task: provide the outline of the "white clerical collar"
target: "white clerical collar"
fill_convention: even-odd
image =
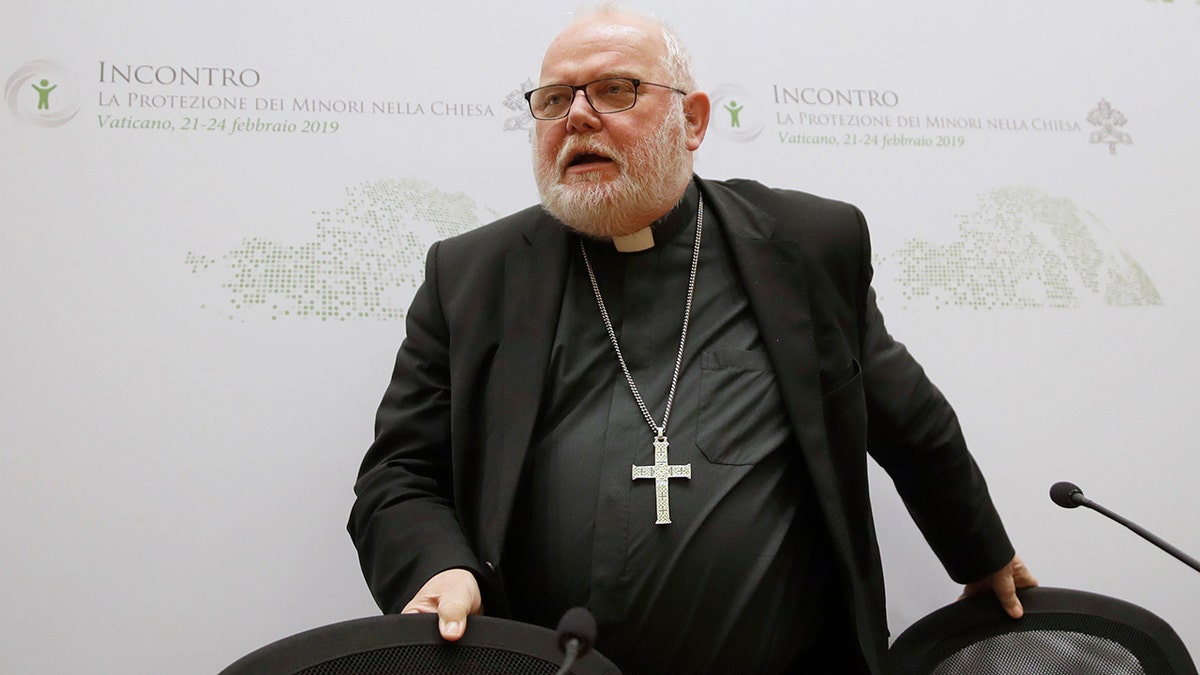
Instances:
[[[649,225],[631,234],[612,237],[612,241],[615,249],[622,253],[635,253],[652,249],[657,243],[670,241],[677,233],[693,225],[698,205],[699,193],[694,181],[688,185],[679,201],[668,213]],[[655,230],[658,230],[658,241],[656,241]]]
[[[630,253],[643,251],[654,247],[655,243],[654,239],[652,226],[648,226],[631,234],[612,237],[613,244],[617,250],[623,253]]]

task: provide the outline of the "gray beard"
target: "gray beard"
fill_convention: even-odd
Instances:
[[[534,172],[543,208],[570,228],[588,237],[604,239],[631,234],[651,223],[632,220],[649,213],[664,213],[676,204],[691,178],[691,155],[686,146],[682,102],[677,101],[654,132],[624,153],[585,137],[573,136],[565,143],[557,158],[544,158],[534,144]],[[560,168],[565,157],[579,147],[597,151],[613,159],[621,170],[618,178],[609,181],[562,183]]]

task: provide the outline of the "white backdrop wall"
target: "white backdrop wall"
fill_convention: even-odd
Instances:
[[[429,243],[534,202],[522,90],[537,78],[542,50],[574,7],[548,0],[518,4],[353,2],[39,3],[17,0],[0,23],[0,211],[0,543],[0,673],[211,673],[261,644],[308,628],[375,612],[344,528],[355,478]],[[1200,92],[1196,87],[1200,2],[1136,0],[1015,0],[979,3],[750,1],[709,6],[673,1],[641,5],[668,18],[688,43],[717,108],[697,169],[710,178],[745,176],[855,202],[872,222],[879,295],[893,333],[906,342],[953,400],[1019,549],[1045,584],[1082,588],[1130,599],[1166,617],[1200,654],[1200,580],[1188,569],[1095,514],[1059,510],[1045,497],[1049,484],[1063,478],[1195,554],[1200,548],[1193,415],[1200,372],[1194,341],[1200,298],[1192,271],[1197,243]],[[881,472],[872,484],[887,572],[893,634],[957,594],[913,527]]]

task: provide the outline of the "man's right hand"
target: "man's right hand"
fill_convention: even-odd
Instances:
[[[442,637],[449,641],[456,641],[464,635],[467,616],[480,613],[482,604],[479,586],[472,572],[464,569],[455,568],[443,571],[435,575],[425,583],[410,602],[403,608],[402,613],[436,613],[439,617],[439,630]]]

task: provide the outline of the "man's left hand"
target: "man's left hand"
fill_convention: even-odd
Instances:
[[[1014,555],[1013,559],[1004,567],[982,579],[966,585],[959,599],[990,592],[995,594],[1006,612],[1014,619],[1019,619],[1023,614],[1023,609],[1015,591],[1018,589],[1038,586],[1038,581],[1033,576],[1018,555]]]

